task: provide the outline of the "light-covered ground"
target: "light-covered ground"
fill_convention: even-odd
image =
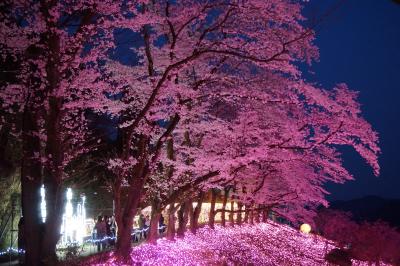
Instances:
[[[311,234],[304,234],[292,228],[287,226],[270,222],[253,225],[247,225],[231,227],[216,227],[213,231],[207,227],[200,229],[196,235],[188,233],[183,239],[179,239],[175,241],[170,241],[163,239],[159,239],[157,245],[144,244],[132,249],[131,254],[133,261],[132,265],[272,265],[296,266],[303,265],[311,266],[314,265],[326,265],[323,258],[326,252],[334,247],[325,240],[318,236]],[[117,265],[112,253],[103,258],[103,263],[92,263],[92,265]],[[355,262],[354,265],[363,265],[363,263]]]

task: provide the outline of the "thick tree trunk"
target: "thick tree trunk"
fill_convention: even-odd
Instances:
[[[235,222],[234,221],[234,202],[232,197],[232,199],[230,208],[231,212],[229,214],[229,218],[230,226],[234,226]]]
[[[43,115],[45,123],[46,135],[46,141],[45,154],[47,161],[44,165],[44,184],[46,191],[46,207],[47,215],[45,224],[41,226],[42,240],[34,244],[41,246],[41,252],[40,265],[53,265],[57,262],[56,249],[56,245],[59,239],[60,235],[62,204],[62,193],[61,189],[64,166],[64,153],[69,151],[63,144],[62,111],[63,99],[57,95],[59,91],[60,71],[60,37],[55,31],[49,30],[55,26],[49,21],[47,21],[48,30],[43,40],[46,46],[46,61],[45,65],[46,77],[47,82],[42,96],[49,101],[41,104],[48,104],[49,111]],[[54,7],[55,3],[47,3],[42,5],[42,11],[48,15],[47,11]],[[38,202],[32,203],[38,205]]]
[[[158,237],[158,231],[159,222],[161,215],[161,204],[158,202],[160,201],[153,201],[152,206],[151,218],[149,231],[147,239],[147,242],[154,244],[155,244]]]
[[[119,261],[124,262],[128,262],[130,258],[131,240],[131,236],[133,225],[133,219],[138,209],[141,199],[145,182],[146,182],[149,172],[147,156],[148,137],[142,135],[137,146],[140,160],[135,166],[135,168],[129,171],[128,175],[132,176],[129,185],[128,196],[124,208],[121,204],[115,205],[121,209],[116,211],[119,212],[120,216],[116,221],[119,228],[115,254]],[[130,155],[129,149],[130,147],[130,143],[125,145],[122,155],[123,160],[127,160]],[[124,176],[120,176],[117,180],[123,180]]]
[[[0,148],[1,146],[0,153],[0,171],[1,177],[6,178],[10,177],[15,171],[16,170],[16,166],[11,162],[11,160],[6,157],[6,148],[9,140],[11,128],[11,125],[6,122],[7,123],[3,124],[0,130]]]
[[[166,238],[169,240],[174,240],[176,231],[175,228],[175,221],[176,223],[175,215],[176,209],[175,202],[175,198],[173,198],[172,203],[169,204],[168,214],[168,221],[166,231]],[[167,158],[171,160],[175,160],[174,153],[174,142],[172,137],[170,137],[167,141]],[[172,177],[173,176],[174,168],[171,166],[167,168],[167,172],[166,175],[168,179]]]
[[[224,191],[223,201],[222,205],[221,218],[221,225],[225,227],[226,225],[226,216],[225,218],[226,211],[225,213],[228,198],[229,194],[229,190],[230,190],[229,188],[225,188]]]
[[[175,236],[175,224],[176,220],[175,216],[176,208],[175,203],[171,203],[169,206],[168,213],[168,221],[166,237],[169,240],[174,240]]]
[[[34,178],[34,171],[29,171],[29,175],[27,169],[21,171],[21,175],[22,213],[24,219],[24,225],[23,223],[24,230],[23,241],[25,244],[25,257],[26,265],[40,265],[41,257],[41,247],[42,237],[41,228],[43,227],[40,215],[40,195],[39,193],[40,189],[40,182],[35,182],[38,180],[27,180],[27,177]]]
[[[122,261],[128,261],[131,247],[131,236],[133,225],[133,218],[137,212],[141,197],[144,181],[146,178],[146,172],[144,172],[136,180],[132,181],[129,188],[128,197],[125,205],[122,212],[122,209],[117,210],[117,205],[120,209],[122,204],[116,204],[116,212],[121,214],[118,220],[116,218],[118,230],[117,238],[116,249],[115,253],[118,259]]]
[[[268,209],[266,208],[262,210],[262,222],[265,223],[267,222],[268,218]]]
[[[250,205],[246,204],[245,206],[245,210],[244,223],[249,223],[249,213]]]
[[[112,189],[114,205],[114,211],[116,227],[116,237],[119,238],[120,234],[120,230],[123,230],[123,228],[118,227],[121,226],[123,224],[122,219],[122,213],[121,194],[121,189],[122,185],[119,179],[118,178],[114,184],[113,182]]]
[[[128,261],[128,257],[130,253],[131,243],[131,239],[132,239],[131,235],[132,229],[132,224],[130,227],[128,223],[123,223],[121,224],[117,224],[118,228],[117,236],[116,251],[115,253],[118,258],[118,259]]]
[[[42,263],[46,265],[53,265],[57,262],[56,245],[60,237],[60,229],[62,220],[63,200],[62,185],[64,166],[64,152],[62,142],[61,127],[62,113],[61,115],[62,101],[63,99],[51,96],[49,99],[49,111],[46,124],[47,139],[45,152],[48,160],[44,168],[44,184],[46,191],[46,198],[47,216],[43,231],[44,236],[42,244]],[[56,73],[52,73],[52,77],[56,78]]]
[[[197,201],[197,204],[193,212],[191,225],[191,229],[190,227],[192,233],[195,234],[198,228],[198,220],[201,212],[202,204],[204,200],[205,193],[202,191],[200,191],[199,194]]]
[[[258,209],[253,211],[254,218],[254,222],[256,223],[260,223],[260,212],[262,212]],[[258,207],[259,208],[261,208],[260,204]]]
[[[212,189],[211,192],[211,202],[210,206],[209,219],[208,224],[210,228],[214,229],[215,221],[215,214],[216,216],[215,209],[216,199],[218,194],[218,190],[216,189]]]
[[[122,261],[127,261],[128,257],[130,253],[131,245],[131,241],[132,237],[131,236],[133,225],[133,219],[134,215],[130,214],[126,215],[124,215],[120,224],[117,223],[118,229],[117,238],[116,249],[115,253],[118,258],[124,260]]]
[[[236,223],[239,225],[243,224],[242,223],[242,214],[243,204],[240,202],[236,203],[238,204],[238,211],[236,219]]]
[[[193,201],[191,200],[189,205],[188,206],[188,212],[189,224],[189,228],[192,228],[194,214]]]
[[[126,206],[124,207],[124,211],[119,210],[117,211],[123,213],[121,219],[116,220],[117,222],[118,231],[117,238],[116,249],[115,253],[118,258],[123,261],[128,261],[131,247],[131,237],[133,225],[133,219],[137,211],[140,200],[141,192],[141,187],[132,186],[135,189],[131,189],[135,192],[129,194]]]
[[[185,201],[181,206],[178,212],[178,225],[177,236],[179,237],[183,237],[186,231],[186,229],[189,218],[190,205],[193,203],[189,200],[190,201]]]
[[[60,230],[62,221],[63,201],[63,197],[61,181],[58,182],[45,182],[46,194],[46,198],[47,216],[45,225],[42,232],[43,236],[42,259],[44,265],[55,265],[57,262],[56,246],[59,240],[60,236]],[[58,178],[54,178],[55,181]]]
[[[35,153],[40,153],[40,141],[38,135],[34,133],[38,133],[36,118],[33,110],[25,109],[23,114],[22,137],[23,141],[22,148],[23,155],[21,167],[21,199],[24,232],[25,254],[25,259],[26,265],[33,266],[40,265],[41,241],[42,235],[40,231],[42,222],[40,208],[40,204],[41,198],[40,194],[41,180],[41,164],[39,159],[35,157]]]
[[[249,212],[249,222],[252,226],[254,223],[254,211],[251,209]],[[251,208],[254,206],[249,207]]]
[[[185,207],[186,202],[183,202],[177,213],[178,223],[178,227],[177,232],[176,232],[178,237],[183,237],[184,235],[184,230],[185,232],[184,226],[185,228],[184,221],[184,217]]]

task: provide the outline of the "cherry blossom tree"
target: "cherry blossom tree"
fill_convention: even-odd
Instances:
[[[29,237],[42,245],[39,249],[29,246],[26,254],[36,262],[40,251],[42,258],[52,258],[57,241],[62,198],[61,189],[66,167],[72,159],[97,143],[88,133],[85,112],[89,109],[118,116],[119,135],[115,154],[109,160],[108,167],[114,174],[110,182],[114,197],[118,228],[117,257],[128,258],[133,218],[139,207],[150,199],[170,204],[191,192],[193,187],[200,188],[199,202],[207,190],[216,188],[232,190],[236,200],[246,205],[265,205],[292,215],[296,219],[305,219],[304,207],[311,209],[321,203],[326,204],[322,184],[327,181],[344,182],[352,177],[342,166],[336,145],[350,145],[373,167],[375,174],[379,173],[377,135],[361,116],[355,93],[342,84],[332,91],[324,90],[304,81],[296,62],[311,62],[318,57],[318,49],[313,45],[314,33],[312,27],[306,27],[301,12],[302,3],[288,0],[206,1],[183,0],[179,1],[81,1],[7,1],[1,6],[5,11],[1,21],[2,47],[22,65],[17,82],[7,82],[0,96],[2,107],[12,112],[23,113],[22,138],[24,156],[22,168],[22,193],[25,206],[38,203],[38,189],[43,179],[48,192],[49,207],[44,239],[39,234],[39,219],[37,209],[24,207]],[[120,46],[115,37],[119,29],[139,36],[131,51],[138,62],[128,65],[110,56],[110,50]],[[179,180],[184,180],[181,186],[175,186]],[[127,192],[127,198],[122,197],[123,191]]]
[[[55,248],[58,241],[63,199],[62,184],[66,177],[64,169],[73,158],[95,146],[96,140],[86,135],[85,110],[104,111],[102,106],[113,107],[104,93],[109,92],[109,87],[99,63],[106,57],[107,51],[113,44],[111,21],[122,20],[121,2],[107,1],[2,1],[1,6],[0,32],[2,56],[18,64],[14,78],[1,86],[0,103],[7,116],[22,115],[22,126],[10,126],[10,128],[21,128],[19,134],[22,146],[21,178],[23,215],[25,219],[25,230],[28,241],[26,253],[27,260],[33,265],[44,264],[53,264],[56,257]],[[47,220],[42,227],[39,209],[40,196],[39,189],[43,182],[46,188],[47,210]],[[2,115],[2,128],[7,126],[8,121]]]
[[[259,1],[249,1],[245,3],[220,1],[201,3],[191,1],[167,2],[152,2],[141,7],[142,15],[153,18],[139,31],[143,44],[133,50],[140,61],[138,65],[123,67],[117,62],[110,62],[108,70],[117,84],[130,84],[124,87],[121,102],[127,107],[120,112],[123,119],[121,125],[122,137],[121,152],[110,164],[119,173],[113,185],[119,226],[118,255],[127,254],[132,220],[141,201],[146,183],[153,174],[162,152],[162,147],[171,135],[200,137],[201,143],[198,148],[178,147],[177,154],[192,158],[195,171],[219,171],[219,178],[226,181],[237,179],[248,194],[252,193],[252,200],[271,204],[278,201],[283,208],[304,210],[304,206],[314,207],[321,203],[326,204],[321,184],[329,179],[340,183],[352,177],[341,165],[340,158],[335,145],[351,145],[364,157],[377,174],[379,170],[376,156],[379,151],[376,134],[367,122],[361,118],[355,94],[342,85],[331,91],[322,90],[302,80],[300,72],[293,61],[310,61],[317,57],[317,48],[311,44],[314,37],[312,30],[301,25],[300,4],[278,1],[266,3]],[[274,173],[261,173],[255,178],[259,181],[256,187],[249,187],[252,179],[235,177],[235,172],[247,167],[257,165]],[[118,195],[124,183],[130,185],[128,199],[122,206]],[[186,166],[180,159],[174,171]],[[270,195],[268,199],[261,199],[264,194]],[[253,196],[258,191],[261,198]],[[271,182],[264,185],[266,179]]]
[[[234,186],[236,197],[245,204],[274,206],[276,211],[294,220],[301,221],[310,220],[316,206],[328,204],[324,197],[326,193],[321,186],[328,181],[342,183],[353,178],[342,165],[337,145],[351,145],[371,165],[375,174],[379,174],[377,135],[360,115],[360,110],[355,98],[355,94],[342,84],[332,91],[324,91],[302,81],[294,81],[270,74],[266,80],[260,82],[260,77],[255,83],[248,79],[242,83],[236,79],[235,85],[268,88],[257,90],[257,96],[254,92],[238,91],[236,95],[231,87],[229,92],[220,91],[213,96],[223,102],[221,109],[221,119],[224,113],[236,114],[235,118],[229,117],[231,122],[227,130],[213,131],[203,136],[203,149],[199,152],[204,152],[206,156],[199,156],[198,163],[208,164],[209,159],[221,173],[220,182],[226,185]],[[221,95],[230,95],[222,99]]]
[[[116,214],[119,230],[117,249],[119,255],[128,254],[131,227],[133,218],[140,203],[146,181],[152,173],[160,154],[160,150],[168,137],[188,114],[188,112],[201,114],[211,105],[196,105],[195,99],[207,97],[205,88],[219,90],[211,84],[234,82],[236,77],[260,70],[283,73],[293,77],[299,73],[292,61],[310,61],[317,56],[317,49],[312,45],[313,31],[301,25],[300,4],[284,1],[275,1],[267,3],[260,1],[214,1],[210,2],[182,1],[173,2],[165,1],[155,1],[144,5],[127,7],[133,13],[138,9],[142,12],[140,16],[132,16],[133,22],[146,17],[146,21],[140,29],[130,27],[138,23],[127,23],[124,27],[140,34],[143,45],[133,50],[140,60],[139,64],[124,69],[117,63],[109,63],[108,71],[118,85],[127,84],[127,75],[130,84],[124,87],[121,101],[127,108],[120,114],[123,118],[121,125],[122,144],[120,154],[110,162],[119,174],[113,185],[117,212]],[[130,185],[128,198],[122,206],[118,196],[124,183]],[[160,127],[159,120],[168,122],[166,127]],[[199,126],[210,128],[210,124],[203,121]]]

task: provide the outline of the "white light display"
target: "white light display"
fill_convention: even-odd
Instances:
[[[67,201],[65,207],[65,212],[63,216],[62,222],[61,235],[62,233],[61,243],[65,245],[66,244],[74,242],[75,243],[82,244],[85,236],[86,220],[86,214],[85,203],[86,199],[84,195],[81,198],[81,202],[77,204],[75,215],[74,210],[72,203],[73,195],[72,189],[68,187],[66,194]]]
[[[76,241],[80,242],[78,243],[83,243],[83,239],[85,235],[85,223],[86,219],[85,200],[85,196],[84,196],[81,198],[82,202],[77,204],[77,214],[75,218],[76,232]]]
[[[41,216],[43,223],[45,223],[47,214],[46,208],[45,193],[45,189],[43,184],[40,189],[41,201],[40,206],[41,212]]]

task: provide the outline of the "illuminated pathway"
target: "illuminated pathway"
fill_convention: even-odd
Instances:
[[[157,245],[145,244],[139,246],[132,249],[131,256],[133,260],[133,265],[167,265],[282,265],[292,266],[305,265],[309,266],[314,265],[326,265],[323,259],[326,252],[333,248],[332,244],[328,244],[324,238],[310,234],[305,234],[287,226],[270,222],[265,224],[249,225],[230,227],[225,228],[217,226],[215,230],[211,230],[207,227],[200,229],[196,235],[188,233],[185,237],[174,242],[163,239],[159,239]],[[117,265],[111,252],[106,260],[99,263],[91,260],[91,265]]]

